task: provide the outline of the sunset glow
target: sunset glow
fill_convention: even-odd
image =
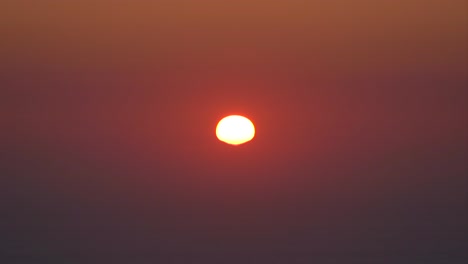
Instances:
[[[253,139],[255,133],[255,129],[253,123],[248,119],[242,116],[236,115],[232,115],[224,118],[218,123],[216,130],[216,135],[219,140],[228,144],[235,145],[239,145],[247,142]]]

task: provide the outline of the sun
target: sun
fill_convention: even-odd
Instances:
[[[216,129],[216,135],[219,140],[228,144],[235,145],[239,145],[247,142],[253,139],[255,135],[255,128],[252,122],[248,118],[238,115],[231,115],[225,117],[218,122]]]

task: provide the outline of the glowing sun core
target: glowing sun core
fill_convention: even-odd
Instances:
[[[228,144],[235,145],[239,145],[247,142],[253,139],[255,135],[255,129],[253,124],[250,120],[245,117],[237,115],[233,115],[222,118],[219,122],[216,128],[216,135],[219,140]]]

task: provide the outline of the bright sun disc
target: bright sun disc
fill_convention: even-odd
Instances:
[[[222,118],[219,122],[216,128],[216,135],[219,140],[228,144],[235,145],[239,145],[247,142],[253,139],[255,133],[255,129],[253,124],[250,120],[245,117],[237,115],[233,115]]]

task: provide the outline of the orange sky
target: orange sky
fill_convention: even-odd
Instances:
[[[52,61],[71,66],[105,67],[109,65],[162,65],[165,58],[173,63],[186,63],[208,58],[218,63],[233,57],[241,63],[252,63],[253,59],[263,60],[305,62],[319,67],[321,63],[335,64],[347,68],[371,68],[378,64],[397,64],[408,67],[417,67],[421,63],[435,64],[440,66],[461,65],[466,56],[467,36],[466,0],[409,0],[307,1],[294,0],[288,1],[188,1],[124,1],[120,0],[66,1],[53,0],[35,1],[19,0],[15,1],[2,1],[0,15],[0,31],[3,35],[0,52],[4,62],[18,63],[22,61],[41,63]]]

